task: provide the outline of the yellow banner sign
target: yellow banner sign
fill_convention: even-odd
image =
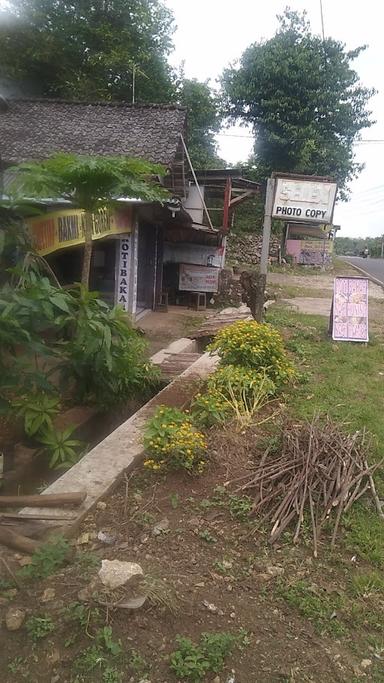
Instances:
[[[39,254],[46,255],[60,249],[73,246],[84,244],[84,229],[85,211],[72,209],[64,211],[57,211],[45,214],[37,218],[29,219],[27,222],[33,239],[34,245]],[[97,214],[93,214],[92,218],[93,222],[92,231],[94,240],[113,235],[132,232],[132,207],[129,206],[120,211],[111,212],[107,209],[100,209]]]

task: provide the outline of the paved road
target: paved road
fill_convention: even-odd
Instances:
[[[370,275],[378,281],[384,286],[384,259],[380,259],[355,257],[345,257],[341,257],[341,258],[352,265],[354,264]]]

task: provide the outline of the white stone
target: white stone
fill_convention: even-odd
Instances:
[[[5,618],[5,622],[6,626],[9,631],[16,631],[20,629],[24,621],[26,615],[25,611],[14,607],[10,607],[7,612]]]
[[[365,669],[369,668],[372,664],[372,660],[368,659],[363,659],[360,664],[361,668],[365,670]]]
[[[112,590],[124,585],[135,575],[143,575],[143,570],[141,566],[136,563],[126,561],[114,560],[102,560],[102,566],[98,573],[98,575],[102,583],[107,587]]]

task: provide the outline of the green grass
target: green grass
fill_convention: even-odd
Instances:
[[[384,340],[378,337],[373,338],[367,345],[358,343],[342,342],[334,343],[327,335],[328,320],[322,317],[305,315],[277,308],[269,310],[268,319],[282,331],[287,330],[291,338],[287,347],[291,347],[299,369],[309,375],[309,382],[297,386],[288,396],[288,404],[297,417],[309,418],[316,412],[331,413],[335,420],[345,423],[349,432],[366,428],[374,437],[377,443],[372,445],[372,455],[380,459],[381,453],[378,445],[384,441],[384,377],[378,373],[384,368]],[[295,353],[295,343],[300,353]]]
[[[339,620],[339,616],[338,612],[341,607],[342,603],[340,596],[336,594],[329,594],[321,591],[320,587],[314,587],[306,581],[300,580],[293,584],[289,585],[281,583],[277,590],[279,596],[287,602],[291,607],[296,609],[300,614],[310,620],[318,632],[324,633],[338,637],[346,633],[346,629],[343,623]]]

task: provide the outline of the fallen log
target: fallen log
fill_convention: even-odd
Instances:
[[[87,495],[85,491],[80,492],[58,494],[34,495],[6,496],[0,495],[0,508],[9,507],[21,507],[25,506],[30,507],[60,507],[65,505],[78,506],[84,501]]]
[[[14,550],[24,553],[28,554],[32,554],[40,547],[40,543],[25,536],[18,534],[11,530],[0,526],[0,543]]]

